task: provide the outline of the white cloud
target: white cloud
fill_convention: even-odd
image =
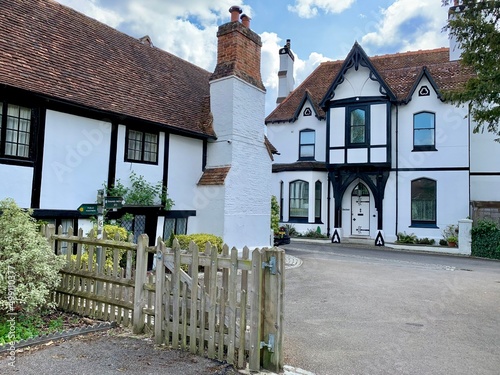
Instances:
[[[447,35],[441,31],[447,19],[447,8],[441,6],[441,2],[434,0],[397,0],[386,9],[381,9],[381,20],[371,27],[376,31],[367,32],[361,39],[361,44],[370,50],[370,46],[376,48],[396,46],[400,52],[404,51],[433,48],[447,46],[448,42]]]
[[[286,43],[275,33],[271,33],[265,32],[261,34],[262,44],[261,72],[264,85],[267,91],[266,96],[266,113],[270,113],[276,106],[276,102],[278,91],[279,49]],[[295,88],[322,62],[330,59],[318,53],[312,52],[306,60],[303,60],[294,52],[294,70]],[[293,53],[293,44],[292,51]]]
[[[99,21],[106,24],[111,27],[115,28],[119,26],[123,21],[123,17],[119,13],[109,9],[106,9],[99,5],[97,0],[58,0],[58,2]]]
[[[318,14],[318,10],[322,10],[326,13],[340,13],[349,8],[356,0],[296,0],[294,6],[288,5],[288,10],[292,12],[297,13],[299,17],[304,18],[313,18]]]

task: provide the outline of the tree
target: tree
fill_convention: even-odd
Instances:
[[[445,28],[456,40],[462,51],[461,62],[464,66],[472,69],[475,75],[470,78],[463,89],[445,92],[444,98],[458,105],[471,102],[471,115],[477,124],[474,129],[475,133],[485,130],[500,136],[499,122],[500,118],[500,0],[454,0],[454,5],[460,4],[451,8],[452,15],[449,19]],[[452,0],[441,0],[444,6],[451,5]],[[495,141],[500,142],[498,137]]]

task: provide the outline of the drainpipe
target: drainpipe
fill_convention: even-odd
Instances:
[[[395,230],[395,235],[397,238],[398,228],[399,206],[399,201],[398,203],[399,195],[398,183],[399,175],[399,168],[398,170],[399,162],[398,163],[399,155],[399,144],[398,146],[399,140],[398,132],[399,124],[399,107],[397,103],[396,106],[396,158],[396,200],[395,207],[396,211]]]
[[[331,208],[331,184],[330,173],[328,173],[328,178],[327,185],[328,183],[327,198],[327,236],[330,237]]]

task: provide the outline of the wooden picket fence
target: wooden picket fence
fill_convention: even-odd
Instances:
[[[159,237],[156,246],[148,246],[149,240],[147,234],[140,235],[137,244],[84,237],[81,229],[75,237],[71,228],[64,235],[60,227],[56,235],[54,226],[49,225],[41,229],[58,255],[66,248],[66,264],[61,271],[63,281],[55,293],[55,300],[61,309],[104,320],[115,321],[124,325],[132,325],[134,333],[153,332],[156,344],[166,344],[172,347],[229,363],[239,368],[248,367],[250,371],[268,370],[279,373],[283,366],[283,345],[284,251],[276,248],[249,251],[246,247],[241,254],[225,245],[221,254],[208,243],[203,252],[192,242],[187,250],[182,250],[176,240],[170,249]],[[155,270],[147,270],[148,258],[152,252],[155,258]]]
[[[92,233],[85,237],[81,228],[75,236],[71,227],[63,235],[63,230],[60,225],[56,236],[54,225],[42,226],[41,230],[48,240],[55,253],[66,257],[66,264],[61,270],[61,284],[54,292],[54,299],[60,309],[86,316],[108,321],[114,321],[125,326],[131,326],[134,307],[134,292],[135,284],[133,276],[133,263],[135,259],[137,245],[130,242],[121,242],[117,240],[108,240],[104,231],[102,239],[97,239]],[[122,259],[127,260],[124,265]]]

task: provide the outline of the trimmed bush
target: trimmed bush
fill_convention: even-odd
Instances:
[[[17,206],[14,200],[10,198],[0,201],[0,261],[0,311],[11,311],[13,308],[31,312],[43,306],[52,307],[51,293],[58,285],[60,281],[59,269],[64,265],[64,259],[55,255],[52,251],[47,241],[39,231],[35,219],[31,217],[31,211],[24,210]]]
[[[472,240],[472,248],[471,250],[472,256],[496,259],[500,259],[500,230],[498,226],[495,222],[488,220],[479,220],[472,228],[471,232]]]
[[[189,249],[189,244],[192,240],[198,247],[200,252],[203,252],[205,249],[206,242],[210,242],[212,245],[217,247],[219,253],[222,253],[223,242],[222,238],[211,234],[199,233],[201,234],[179,235],[174,236],[178,241],[181,249]]]

